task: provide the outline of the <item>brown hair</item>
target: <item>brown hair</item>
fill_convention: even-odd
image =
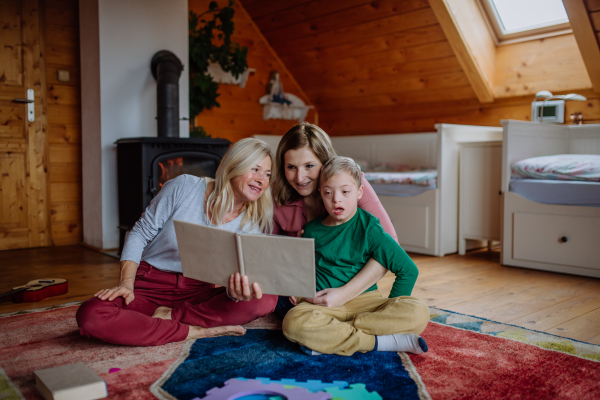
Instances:
[[[277,205],[281,206],[297,200],[300,196],[296,190],[290,185],[285,176],[285,163],[284,158],[286,153],[290,150],[294,150],[307,147],[315,154],[322,164],[324,164],[337,155],[332,145],[330,138],[322,129],[315,125],[306,122],[302,122],[289,130],[282,138],[278,146],[276,154],[276,176],[273,185],[273,196]]]
[[[323,165],[320,177],[320,186],[333,176],[342,172],[347,173],[353,180],[359,189],[362,183],[361,168],[352,158],[346,157],[338,156],[331,159]]]

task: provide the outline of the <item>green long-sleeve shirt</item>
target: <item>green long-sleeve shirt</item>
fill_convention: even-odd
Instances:
[[[315,239],[316,284],[318,290],[341,287],[351,280],[363,267],[370,258],[374,259],[396,275],[396,278],[389,297],[410,296],[418,275],[418,270],[415,264],[395,240],[383,230],[377,218],[362,209],[358,208],[354,217],[346,223],[335,226],[324,226],[321,219],[313,220],[306,225],[303,237]],[[378,289],[376,284],[366,291]]]

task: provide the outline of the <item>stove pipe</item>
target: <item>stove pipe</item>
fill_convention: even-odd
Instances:
[[[183,69],[183,65],[176,55],[169,51],[165,50],[156,53],[153,57],[151,63],[152,76],[157,80],[157,125],[158,137],[179,137],[179,78]]]

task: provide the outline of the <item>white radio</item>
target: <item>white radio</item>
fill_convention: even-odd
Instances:
[[[565,100],[551,100],[549,101],[536,101],[532,102],[531,115],[531,120],[534,122],[545,122],[564,123]]]

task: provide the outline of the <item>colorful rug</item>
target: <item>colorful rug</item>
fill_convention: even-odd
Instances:
[[[346,381],[350,383],[365,383],[368,392],[377,391],[385,399],[456,399],[460,398],[569,399],[596,399],[600,397],[600,346],[589,344],[513,326],[437,309],[431,309],[431,322],[423,334],[431,350],[424,355],[377,353],[357,354],[351,357],[329,356],[307,357],[281,336],[279,320],[272,316],[253,322],[246,336],[237,338],[218,338],[149,348],[118,346],[80,337],[75,321],[76,304],[68,304],[61,307],[0,315],[0,399],[41,399],[34,386],[33,370],[82,361],[107,381],[110,399],[194,398],[212,387],[221,385],[230,377],[247,377],[291,378],[297,380]]]
[[[182,356],[166,374],[151,389],[159,398],[170,399],[191,400],[198,397],[202,398],[211,389],[222,385],[227,380],[240,377],[247,378],[267,377],[272,380],[293,379],[297,382],[306,382],[310,380],[319,380],[323,382],[345,381],[351,384],[358,383],[365,383],[368,392],[376,391],[383,399],[397,399],[416,400],[429,398],[409,358],[404,354],[372,352],[358,354],[348,357],[334,355],[320,356],[308,356],[300,351],[298,345],[287,341],[280,330],[252,329],[243,337],[223,337],[196,341],[185,348]]]

